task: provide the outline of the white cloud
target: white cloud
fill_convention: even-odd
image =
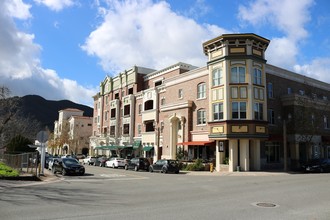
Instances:
[[[87,53],[98,57],[102,66],[105,71],[114,72],[121,71],[134,65],[138,65],[157,69],[162,68],[180,61],[190,63],[194,65],[205,65],[207,60],[202,51],[201,44],[205,41],[221,34],[228,33],[225,29],[213,25],[200,25],[193,20],[179,15],[171,11],[169,4],[163,1],[155,3],[148,0],[130,0],[128,1],[109,1],[108,7],[101,10],[105,14],[103,23],[95,30],[91,33],[82,47]]]
[[[326,57],[328,58],[318,58],[314,59],[311,63],[302,65],[298,65],[298,64],[294,66],[294,70],[297,72],[322,81],[329,82],[330,82],[330,73],[329,75],[330,69],[330,57]]]
[[[47,7],[54,11],[60,11],[65,8],[68,7],[72,6],[76,3],[75,2],[74,0],[34,0],[36,3],[45,5]]]
[[[21,0],[15,0],[7,1],[5,0],[1,2],[6,10],[4,10],[0,13],[5,13],[10,16],[15,18],[22,19],[26,19],[31,17],[29,10],[31,6],[32,5],[26,4]]]
[[[273,38],[267,50],[267,58],[269,63],[286,68],[316,79],[323,81],[330,82],[330,57],[312,59],[310,63],[300,64],[298,62],[299,57],[303,51],[300,51],[300,47],[309,36],[307,28],[305,27],[311,19],[311,8],[314,4],[314,0],[303,0],[299,1],[285,0],[256,0],[251,2],[246,6],[239,6],[239,18],[243,21],[247,22],[257,27],[265,26],[274,28],[283,33],[283,36]],[[328,20],[324,17],[319,17],[318,23],[319,25]],[[325,47],[329,45],[325,42]]]
[[[254,1],[250,1],[247,6],[240,5],[239,10],[239,18],[244,21],[258,27],[265,26],[275,28],[283,33],[283,36],[272,39],[268,53],[268,58],[271,63],[292,69],[296,61],[296,58],[299,52],[299,46],[300,42],[308,37],[308,33],[305,26],[311,19],[309,8],[314,4],[313,0],[302,0],[298,1],[286,0],[256,0]]]
[[[13,2],[18,6],[22,7],[22,10],[18,9],[18,11],[25,12],[20,15],[20,19],[27,19],[31,17],[28,5],[25,5],[22,1],[2,0],[0,3],[0,31],[0,86],[4,85],[10,89],[13,95],[21,96],[29,94],[34,94],[39,95],[47,99],[68,99],[75,102],[83,104],[91,105],[93,101],[92,96],[96,94],[99,88],[86,88],[79,85],[76,81],[68,79],[63,79],[59,77],[55,70],[51,70],[42,68],[40,58],[41,46],[35,43],[33,34],[28,34],[18,30],[13,20],[16,15],[12,13],[11,5]]]

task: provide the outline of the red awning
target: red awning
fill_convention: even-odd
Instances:
[[[191,141],[187,142],[181,142],[176,144],[179,145],[197,145],[201,146],[210,145],[215,142],[213,141]]]

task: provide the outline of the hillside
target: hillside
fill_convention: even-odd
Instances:
[[[54,121],[58,119],[59,111],[68,108],[75,108],[84,111],[83,116],[93,117],[93,108],[83,105],[72,102],[68,100],[63,100],[57,101],[47,100],[42,97],[35,95],[28,95],[19,98],[19,111],[26,117],[30,117],[35,119],[41,123],[42,127],[48,127],[52,131],[54,128]]]

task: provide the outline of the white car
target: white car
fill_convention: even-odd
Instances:
[[[106,162],[105,166],[108,167],[116,168],[121,167],[123,167],[124,168],[126,164],[126,163],[125,159],[121,158],[113,157],[111,158],[107,161]]]
[[[52,170],[53,164],[54,164],[54,160],[60,160],[60,158],[50,158],[48,164],[48,170]]]
[[[82,160],[82,162],[85,166],[85,164],[92,165],[96,162],[97,158],[97,157],[88,156]]]

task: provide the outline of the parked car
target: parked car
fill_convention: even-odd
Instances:
[[[105,164],[107,160],[108,160],[110,159],[104,156],[101,157],[97,158],[95,162],[94,161],[94,166],[106,167],[105,166]]]
[[[305,172],[330,172],[330,159],[314,159],[302,165],[302,170]]]
[[[136,171],[141,170],[143,170],[148,171],[150,164],[149,160],[146,158],[131,158],[133,159],[128,160],[126,164],[125,165],[125,170],[132,169]]]
[[[106,160],[106,165],[104,166],[108,167],[117,168],[122,167],[124,168],[126,163],[125,160],[126,159],[115,157],[111,157],[107,162]]]
[[[54,158],[50,158],[48,162],[48,170],[52,170],[53,165],[55,160],[58,160],[60,158],[58,157],[52,157]]]
[[[54,174],[58,172],[60,172],[63,176],[71,174],[74,175],[84,175],[85,171],[85,170],[84,166],[79,163],[76,159],[72,158],[62,158],[58,160],[54,160],[54,162],[52,167],[52,171]]]
[[[83,164],[86,165],[84,164],[93,165],[97,159],[97,157],[87,156],[87,157],[83,159]]]
[[[149,170],[150,172],[154,172],[169,173],[167,172],[179,173],[179,162],[176,160],[166,159],[162,159],[157,161],[153,164],[149,166]]]

